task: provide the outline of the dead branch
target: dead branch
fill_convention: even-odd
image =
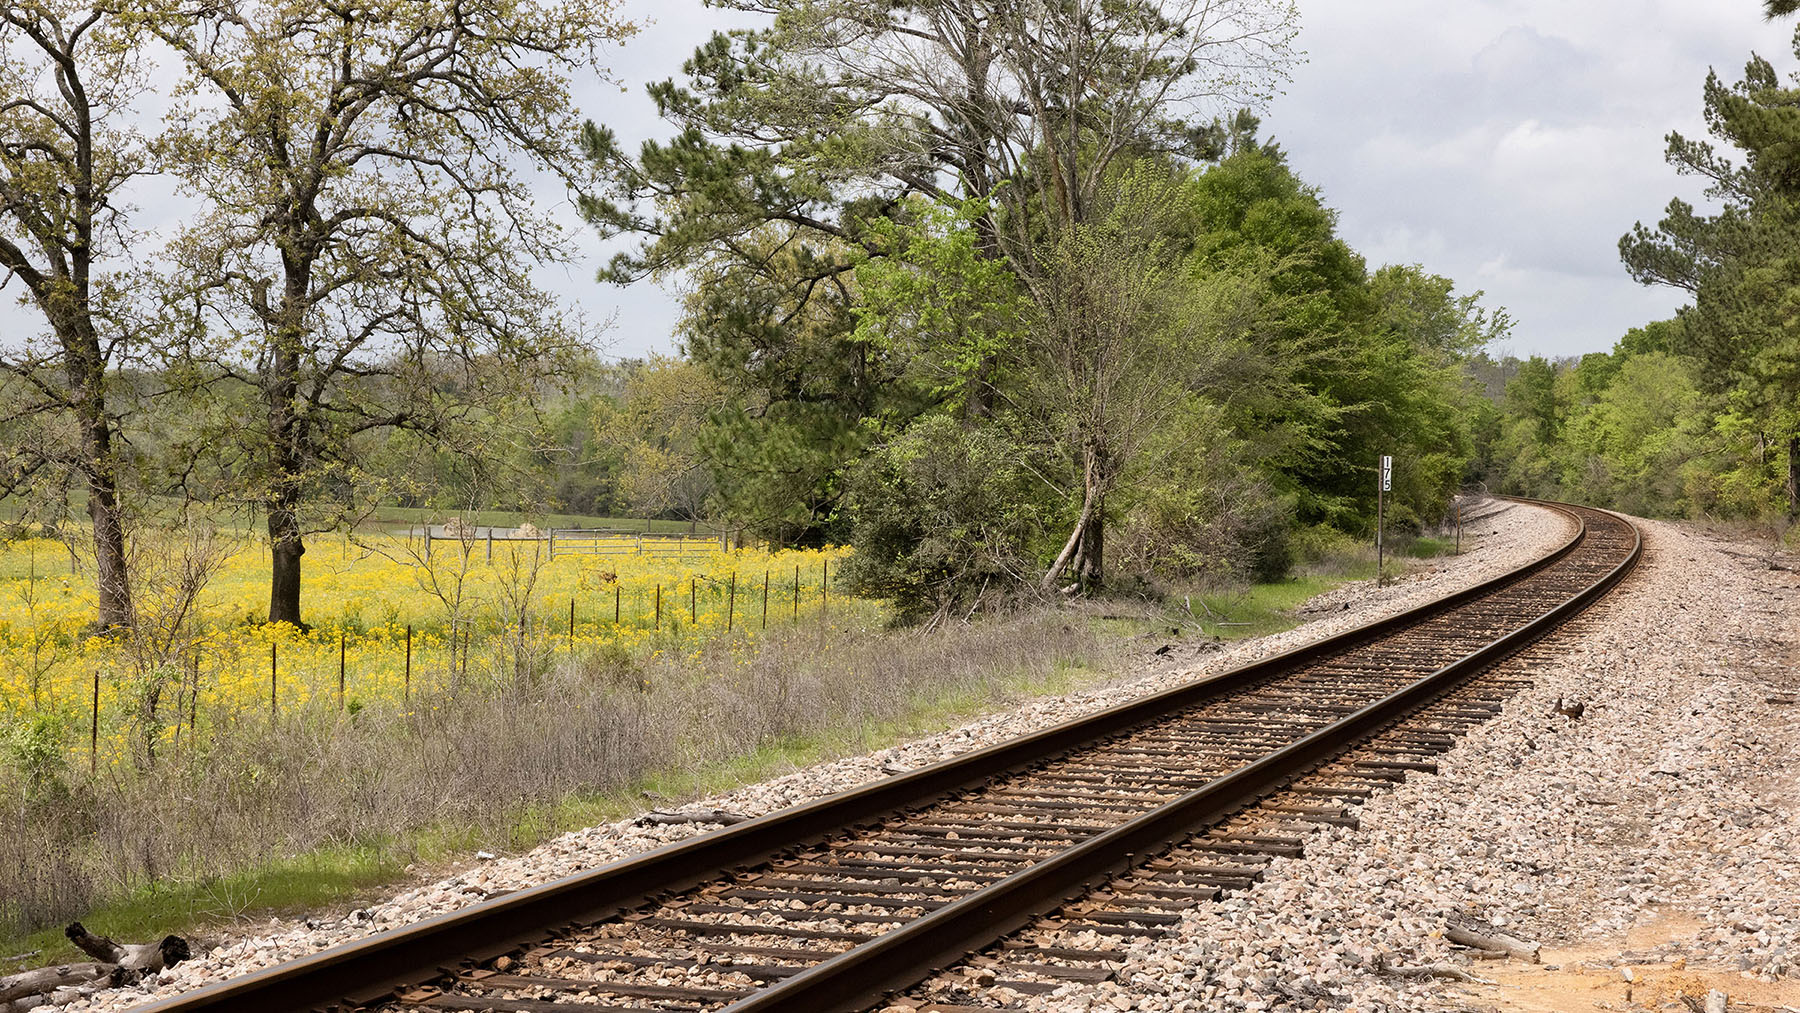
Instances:
[[[720,810],[668,811],[663,810],[654,810],[638,817],[635,822],[641,825],[721,824],[727,826],[747,821],[750,817]]]
[[[120,944],[106,937],[93,935],[78,921],[66,927],[65,934],[75,946],[97,959],[90,962],[71,963],[29,970],[0,978],[0,1013],[20,1013],[54,1002],[61,1003],[99,988],[118,987],[138,982],[147,974],[155,973],[189,958],[191,954],[189,944],[182,937],[171,935],[156,943]]]
[[[65,928],[65,934],[73,944],[100,962],[119,965],[129,969],[148,973],[156,972],[179,963],[191,956],[189,945],[182,937],[170,935],[156,943],[132,944],[120,944],[106,937],[93,935],[79,922],[74,922]]]
[[[1478,932],[1477,927],[1464,925],[1448,925],[1445,931],[1445,938],[1455,944],[1482,951],[1499,951],[1534,963],[1539,961],[1540,943],[1520,939],[1482,926]]]

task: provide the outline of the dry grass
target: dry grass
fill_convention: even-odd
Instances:
[[[29,725],[14,732],[0,774],[0,933],[11,934],[76,916],[152,884],[228,877],[281,859],[349,846],[395,852],[403,863],[422,833],[445,830],[485,840],[514,836],[521,810],[640,784],[654,774],[724,764],[797,737],[829,740],[828,753],[864,749],[896,724],[916,723],[920,713],[987,707],[1071,668],[1107,668],[1111,649],[1080,619],[1042,611],[936,633],[798,627],[751,642],[721,640],[698,655],[637,656],[603,647],[558,660],[543,677],[457,697],[416,694],[409,713],[379,707],[352,714],[324,704],[294,711],[271,724],[266,715],[248,715],[151,764],[102,766],[96,777],[72,767],[64,749],[34,749]],[[70,729],[43,729],[42,738],[61,740]]]

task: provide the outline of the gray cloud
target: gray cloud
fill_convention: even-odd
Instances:
[[[1626,329],[1672,313],[1681,300],[1674,292],[1642,289],[1629,281],[1618,262],[1616,241],[1636,221],[1654,222],[1671,196],[1699,199],[1698,188],[1662,163],[1665,133],[1703,134],[1699,91],[1709,65],[1733,80],[1753,49],[1791,68],[1790,25],[1763,24],[1757,0],[1712,3],[1534,0],[1449,4],[1396,0],[1306,3],[1301,41],[1310,58],[1265,117],[1266,128],[1289,152],[1295,169],[1340,210],[1343,236],[1374,262],[1417,262],[1508,307],[1518,322],[1512,346],[1518,353],[1575,354],[1608,348]]]
[[[1416,262],[1506,306],[1518,321],[1512,348],[1519,353],[1574,354],[1607,348],[1627,329],[1670,314],[1681,301],[1673,292],[1643,289],[1630,282],[1617,262],[1616,241],[1636,221],[1654,222],[1671,196],[1699,199],[1698,188],[1662,164],[1663,137],[1671,128],[1701,136],[1700,87],[1709,66],[1734,81],[1752,50],[1791,70],[1791,24],[1765,25],[1758,0],[1302,0],[1304,63],[1265,114],[1265,133],[1283,143],[1296,170],[1341,213],[1341,234],[1374,264]],[[627,145],[668,134],[642,90],[645,83],[680,74],[680,65],[713,30],[756,23],[743,15],[706,8],[695,0],[636,0],[625,12],[648,26],[612,58],[613,84],[596,77],[573,82],[582,114],[614,128]],[[650,281],[621,289],[596,283],[594,273],[611,251],[583,230],[579,263],[547,269],[539,281],[593,319],[614,319],[609,351],[622,356],[674,350],[676,295]],[[39,329],[34,313],[0,305],[0,330]],[[159,220],[180,204],[147,194],[137,202]],[[564,194],[546,192],[544,202],[573,225],[577,215]]]

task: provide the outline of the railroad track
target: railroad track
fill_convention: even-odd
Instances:
[[[1271,856],[1297,852],[1308,828],[1353,819],[1346,807],[1431,763],[1462,732],[1495,713],[1520,681],[1471,678],[1551,630],[1609,589],[1636,561],[1640,539],[1631,524],[1599,510],[1552,505],[1570,518],[1571,538],[1544,558],[1492,581],[1335,637],[976,752],[163,1002],[156,1011],[290,1010],[367,1006],[385,1010],[674,1011],[864,1010],[910,988],[913,1004],[1004,1005],[1065,985],[1104,979],[1132,938],[1164,932],[1184,907],[1252,883]]]

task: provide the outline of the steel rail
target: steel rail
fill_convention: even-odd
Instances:
[[[726,1007],[721,1013],[764,1013],[803,1010],[813,1013],[858,1013],[880,1003],[887,994],[917,982],[922,972],[938,968],[972,951],[982,949],[1085,892],[1097,880],[1126,871],[1197,828],[1221,820],[1420,707],[1550,631],[1606,593],[1635,566],[1641,551],[1641,535],[1626,521],[1634,537],[1627,556],[1601,578],[1532,621],[1501,636],[1469,654],[1323,728],[1103,834],[1065,850],[1030,867]]]
[[[594,923],[716,877],[720,872],[750,867],[841,830],[976,786],[992,778],[1028,769],[1072,748],[1236,692],[1258,681],[1401,631],[1523,580],[1563,559],[1581,544],[1588,532],[1580,516],[1558,504],[1523,500],[1562,513],[1576,523],[1572,536],[1545,556],[1462,591],[1209,677],[1133,700],[1024,736],[560,879],[209,986],[145,1007],[146,1013],[260,1013],[368,1005],[400,987],[425,981],[522,948],[561,926]],[[804,979],[827,964],[795,976]]]

